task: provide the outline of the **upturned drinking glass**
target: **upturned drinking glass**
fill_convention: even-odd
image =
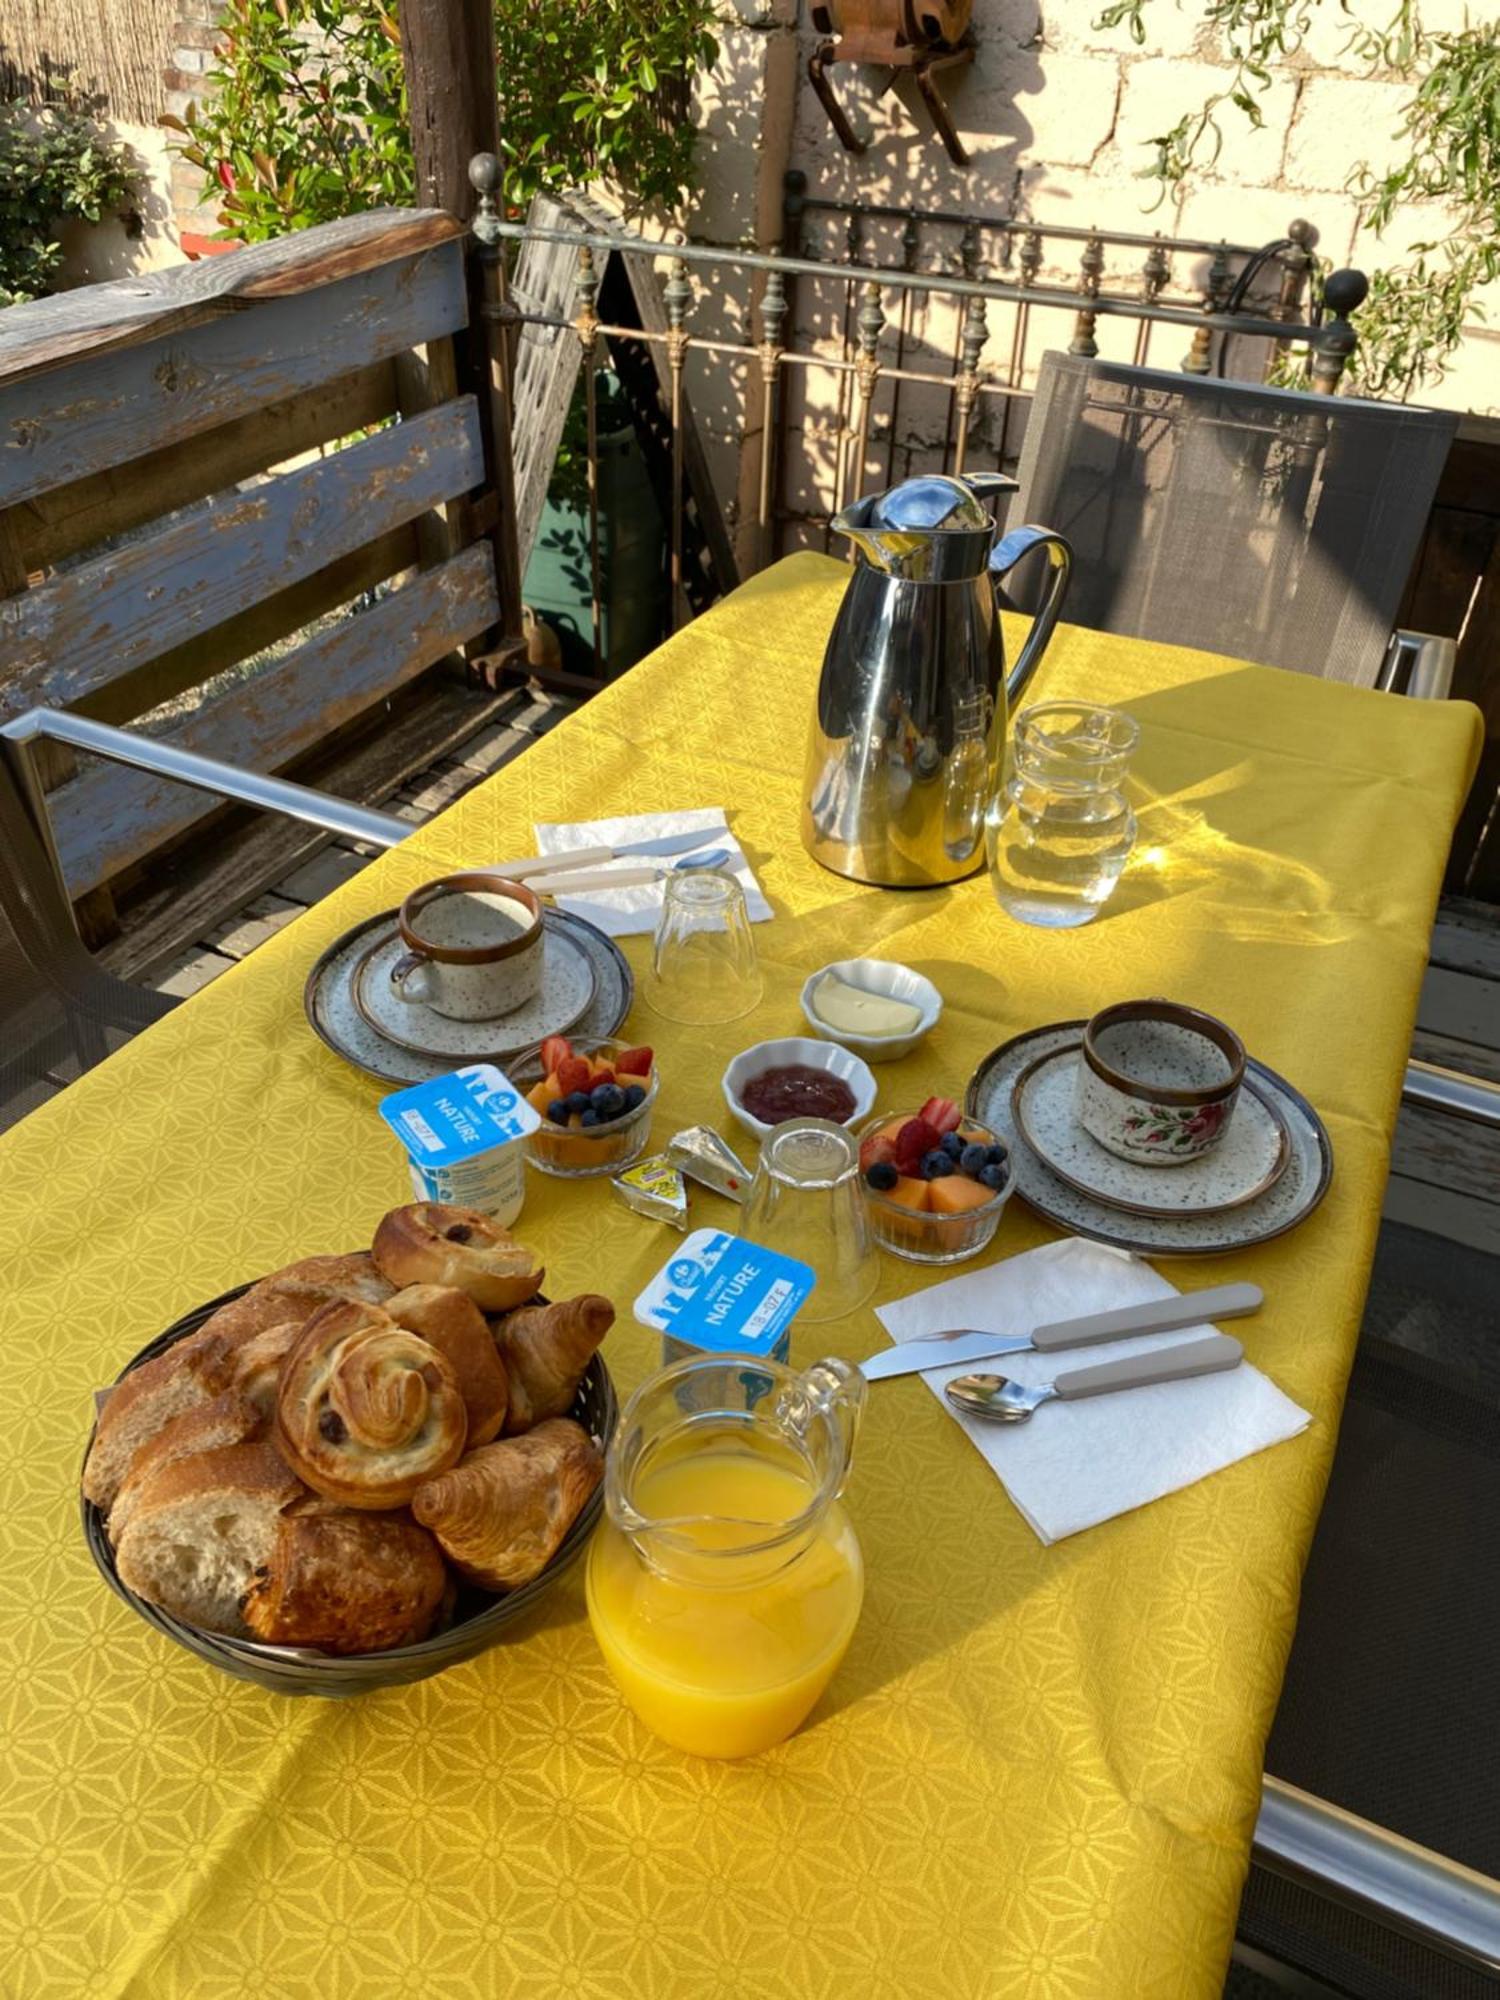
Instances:
[[[1008,775],[986,815],[986,841],[991,880],[999,906],[1021,922],[1048,928],[1073,928],[1091,922],[1114,890],[1136,841],[1136,821],[1122,789],[1139,726],[1123,711],[1060,701],[1035,705],[1019,713],[1012,728]]]
[[[663,902],[654,937],[652,958],[642,985],[645,1004],[662,1018],[689,1025],[710,1025],[735,1020],[751,1010],[761,998],[763,982],[743,890],[733,875],[719,869],[703,868],[669,873],[665,879]]]
[[[797,1324],[837,1320],[868,1302],[877,1280],[877,1263],[859,1183],[858,1143],[845,1127],[825,1119],[805,1118],[783,1122],[763,1141],[757,1170],[744,1208],[741,1233],[746,1239],[810,1265],[817,1279],[814,1290],[797,1315]]]

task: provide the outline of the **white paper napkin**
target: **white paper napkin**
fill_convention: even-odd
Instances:
[[[1303,1431],[1312,1419],[1248,1362],[1223,1373],[1070,1402],[1050,1401],[1022,1425],[1002,1427],[958,1414],[941,1394],[946,1381],[974,1369],[998,1372],[1029,1387],[1048,1382],[1069,1369],[1173,1344],[1217,1328],[1203,1326],[1077,1350],[1021,1354],[923,1372],[922,1377],[1001,1479],[1011,1499],[1046,1545],[1142,1505]],[[1035,1325],[1177,1295],[1178,1290],[1147,1264],[1107,1247],[1071,1237],[932,1286],[919,1294],[878,1307],[877,1316],[896,1342],[955,1325],[1027,1334]]]
[[[727,828],[725,809],[713,807],[570,823],[538,823],[535,829],[539,854],[549,855],[592,846],[615,846],[702,829],[718,829],[723,837],[704,845],[728,848],[730,858],[720,865],[740,882],[751,922],[768,921],[773,914],[735,837]],[[554,899],[564,909],[591,922],[613,937],[654,932],[663,897],[662,884],[655,883],[574,896],[560,895]],[[652,857],[632,856],[604,865],[617,869],[654,865]],[[684,855],[661,858],[659,865],[669,868]]]

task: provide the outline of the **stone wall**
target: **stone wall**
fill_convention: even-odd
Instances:
[[[1153,209],[1154,184],[1139,177],[1153,156],[1152,139],[1227,84],[1231,73],[1221,41],[1194,0],[1152,0],[1145,47],[1093,26],[1104,0],[974,0],[975,63],[941,81],[972,164],[960,169],[950,162],[909,78],[884,91],[885,72],[840,65],[833,73],[838,95],[868,150],[857,156],[843,149],[807,79],[807,59],[819,41],[807,0],[737,0],[718,67],[699,94],[702,188],[684,221],[694,240],[772,248],[779,240],[781,175],[800,168],[814,196],[959,212],[1018,212],[1043,221],[1252,245],[1283,236],[1294,217],[1312,222],[1320,256],[1370,269],[1399,260],[1416,240],[1443,232],[1442,216],[1408,215],[1380,241],[1361,231],[1347,176],[1361,158],[1377,170],[1397,156],[1397,128],[1411,85],[1370,74],[1345,49],[1350,23],[1336,0],[1315,7],[1305,48],[1273,73],[1258,131],[1226,104],[1221,151],[1173,198]],[[701,419],[714,441],[721,491],[748,505],[759,426],[755,401],[727,393],[724,367],[699,362],[694,385]],[[836,376],[818,369],[795,372],[791,384],[804,467],[787,496],[792,505],[826,505],[838,428]],[[1422,392],[1426,402],[1485,411],[1500,407],[1500,285],[1486,325],[1477,321],[1444,381]],[[751,287],[713,279],[703,289],[695,330],[753,338]],[[917,365],[945,372],[953,365],[954,311],[940,304],[915,313],[909,348]],[[894,470],[942,440],[941,398],[906,397]],[[837,331],[838,287],[811,287],[798,345],[827,345]],[[1066,321],[1036,319],[1027,349],[1027,380],[1045,346],[1066,344]],[[1422,0],[1429,27],[1462,26],[1465,0]],[[1100,321],[1100,351],[1128,356],[1135,335],[1128,323]],[[1008,357],[1005,307],[991,312],[989,362]],[[1186,340],[1167,329],[1150,357],[1175,366]],[[1174,259],[1174,287],[1191,289],[1207,259]],[[1355,16],[1386,19],[1380,0],[1350,0]],[[824,223],[826,255],[838,255],[834,224]],[[887,465],[883,443],[866,470],[871,478]],[[1054,275],[1076,284],[1077,264]]]

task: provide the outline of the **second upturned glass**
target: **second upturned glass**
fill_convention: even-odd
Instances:
[[[668,874],[642,995],[648,1007],[663,1018],[689,1025],[709,1025],[736,1020],[757,1004],[764,985],[743,891],[734,876],[718,869],[701,868]]]
[[[868,1302],[877,1280],[877,1265],[860,1188],[857,1142],[846,1128],[829,1120],[807,1118],[784,1121],[763,1141],[756,1173],[744,1210],[741,1232],[746,1239],[810,1265],[816,1277],[815,1289],[797,1316],[797,1323],[820,1323],[841,1318]]]
[[[1138,736],[1138,724],[1122,711],[1069,702],[1051,702],[1024,709],[1013,725],[1007,779],[992,802],[985,825],[991,881],[998,903],[1008,914],[1030,925],[1052,928],[1076,927],[1092,921],[1115,888],[1135,843],[1137,822],[1121,788]]]

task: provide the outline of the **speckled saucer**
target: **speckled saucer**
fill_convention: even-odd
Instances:
[[[1035,1061],[1079,1040],[1084,1023],[1076,1020],[1033,1030],[1002,1045],[983,1060],[971,1079],[965,1099],[965,1111],[997,1130],[1013,1150],[1017,1191],[1035,1211],[1070,1232],[1147,1256],[1224,1254],[1272,1239],[1304,1222],[1325,1196],[1333,1174],[1332,1147],[1315,1109],[1284,1078],[1252,1058],[1247,1061],[1247,1076],[1284,1117],[1290,1142],[1287,1166],[1272,1188],[1241,1206],[1224,1212],[1167,1217],[1129,1215],[1063,1182],[1032,1150],[1017,1129],[1010,1101],[1017,1078]]]
[[[389,1042],[420,1055],[452,1062],[499,1061],[554,1034],[563,1034],[578,1022],[593,997],[594,971],[588,952],[565,930],[544,925],[542,978],[537,993],[516,1009],[493,1019],[470,1021],[452,1019],[424,1004],[402,1001],[391,981],[391,970],[407,949],[398,931],[375,937],[352,974],[351,998],[366,1022]]]
[[[334,941],[312,966],[304,988],[304,1008],[310,1025],[325,1045],[360,1071],[380,1081],[398,1085],[420,1082],[449,1073],[455,1066],[455,1057],[430,1057],[398,1047],[372,1028],[353,1003],[352,974],[377,938],[393,931],[397,912],[388,909],[360,923]],[[564,933],[589,957],[594,976],[593,998],[573,1028],[581,1035],[604,1038],[615,1035],[627,1018],[634,1000],[634,979],[629,965],[616,943],[586,919],[549,907],[543,916],[549,935]]]
[[[1249,1083],[1241,1090],[1232,1118],[1217,1145],[1196,1159],[1175,1164],[1170,1174],[1164,1176],[1157,1165],[1129,1161],[1110,1153],[1085,1130],[1077,1115],[1076,1090],[1079,1044],[1070,1043],[1036,1058],[1017,1078],[1010,1099],[1017,1130],[1042,1162],[1071,1187],[1112,1207],[1136,1215],[1166,1217],[1215,1214],[1239,1207],[1265,1193],[1284,1172],[1292,1154],[1290,1140],[1283,1115],[1259,1084]]]

